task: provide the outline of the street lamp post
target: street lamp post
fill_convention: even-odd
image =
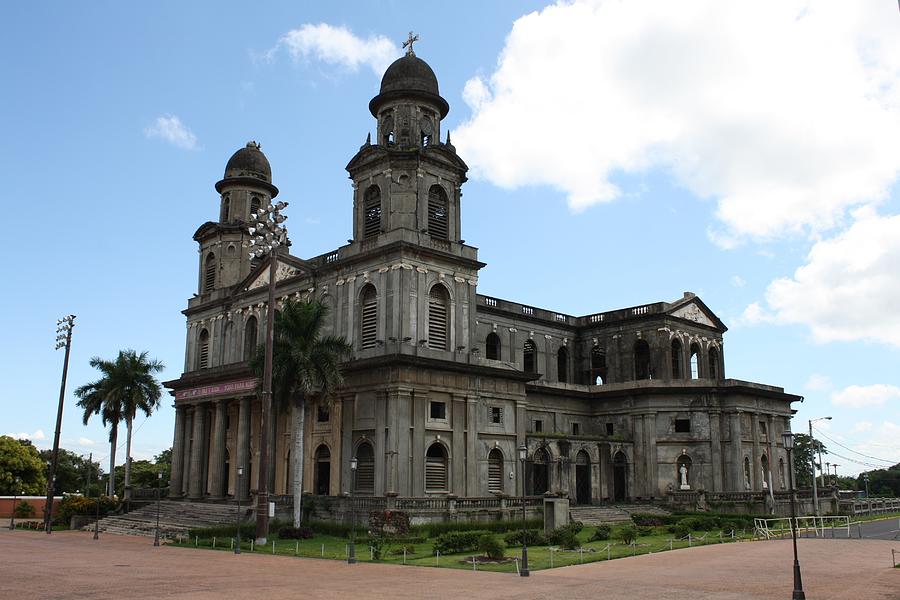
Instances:
[[[21,479],[17,476],[14,481],[15,485],[14,490],[14,499],[11,513],[9,529],[14,531],[15,527],[15,512],[17,504],[17,496],[20,487]]]
[[[791,527],[794,559],[793,568],[793,575],[794,587],[792,596],[792,600],[805,600],[805,594],[802,587],[802,581],[800,568],[798,559],[796,525],[797,527],[796,506],[796,492],[794,485],[792,454],[794,442],[793,432],[786,431],[782,433],[783,440],[783,444],[788,454],[791,515]]]
[[[813,459],[813,468],[812,479],[813,497],[814,511],[817,518],[820,514],[815,468],[815,460],[816,442],[813,436],[813,423],[822,420],[831,420],[832,416],[827,416],[814,419],[808,421],[810,441],[812,445]],[[819,468],[821,473],[821,452],[819,452]]]
[[[156,494],[156,502],[157,506],[156,517],[156,528],[155,533],[154,546],[160,546],[160,532],[159,528],[160,514],[160,489],[162,477],[162,472],[158,472],[158,480]]]
[[[237,487],[235,493],[238,507],[236,521],[236,534],[237,542],[234,549],[234,554],[241,554],[241,503],[242,485],[243,467],[239,466],[237,469]]]
[[[354,505],[354,493],[356,486],[356,477],[358,465],[358,460],[356,456],[352,456],[350,463],[352,483],[350,493],[351,525],[351,535],[348,552],[347,564],[356,564],[355,547],[355,535],[356,513]]]
[[[260,422],[259,477],[256,516],[256,544],[266,544],[268,531],[268,501],[269,421],[272,408],[272,377],[277,251],[278,247],[287,245],[287,229],[281,224],[288,218],[279,212],[289,204],[280,200],[277,204],[270,204],[251,214],[250,236],[250,258],[269,257],[268,292],[263,383]]]
[[[526,514],[525,489],[525,463],[527,456],[527,446],[523,443],[518,449],[518,454],[521,465],[521,490],[522,512],[522,565],[520,571],[520,576],[527,577],[530,575],[528,564],[527,549]]]
[[[72,337],[72,330],[74,326],[75,315],[70,314],[57,321],[57,328],[56,349],[65,348],[65,353],[59,397],[55,431],[50,468],[48,475],[48,481],[47,496],[44,509],[44,522],[46,533],[50,534],[52,530],[51,520],[56,479],[55,475],[58,463],[59,447],[65,392]]]

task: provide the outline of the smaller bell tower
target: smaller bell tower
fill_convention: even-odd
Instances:
[[[203,224],[193,236],[200,246],[199,253],[198,294],[211,294],[219,289],[232,287],[248,275],[251,269],[248,247],[250,237],[247,228],[251,213],[268,204],[278,195],[278,190],[271,182],[271,167],[258,142],[252,141],[232,155],[226,165],[223,179],[214,185],[220,196],[219,219]]]

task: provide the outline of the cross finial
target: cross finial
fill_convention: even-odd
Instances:
[[[419,36],[410,31],[407,40],[403,43],[402,47],[407,49],[406,56],[415,56],[413,48],[413,43],[419,40]]]

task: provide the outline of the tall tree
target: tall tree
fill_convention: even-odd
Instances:
[[[339,363],[351,353],[351,347],[342,336],[321,336],[328,312],[328,307],[319,301],[305,302],[288,299],[283,304],[275,319],[273,354],[273,406],[282,413],[291,412],[294,436],[291,454],[291,465],[293,476],[292,490],[294,498],[293,524],[299,527],[302,517],[303,461],[306,401],[315,394],[321,402],[330,403],[332,391],[344,382]],[[261,348],[256,352],[251,365],[261,380],[264,367],[264,354]]]
[[[157,360],[148,361],[146,351],[139,355],[133,350],[120,351],[115,361],[108,361],[94,356],[89,364],[101,372],[102,377],[96,381],[79,387],[74,392],[79,399],[78,406],[84,409],[83,422],[86,426],[92,415],[99,414],[104,426],[110,425],[110,460],[108,494],[112,496],[115,492],[115,459],[116,455],[119,423],[125,419],[128,429],[128,441],[127,458],[130,458],[130,452],[133,418],[138,409],[149,415],[158,405],[161,391],[152,373],[162,371],[163,365]],[[128,485],[129,468],[126,461],[126,490]]]
[[[38,451],[29,440],[19,440],[5,435],[0,437],[0,495],[29,495],[45,493],[46,487],[45,466]]]
[[[804,488],[812,486],[812,479],[815,473],[814,469],[820,468],[816,455],[820,445],[824,453],[825,448],[820,441],[810,438],[809,434],[799,433],[794,433],[794,439],[793,460],[794,462],[797,488]]]
[[[71,493],[84,490],[90,486],[91,479],[95,478],[100,466],[98,462],[88,461],[88,458],[60,447],[59,451],[57,468],[55,472],[56,480],[54,487],[56,493]],[[41,458],[45,463],[47,472],[49,472],[49,465],[52,459],[52,450],[48,449],[40,451]]]

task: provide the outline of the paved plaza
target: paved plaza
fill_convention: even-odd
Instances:
[[[12,532],[0,529],[0,599],[195,598],[202,599],[363,598],[434,598],[559,599],[680,599],[753,600],[790,598],[792,548],[789,540],[716,545],[536,572],[528,579],[506,574],[360,563],[351,567],[343,562],[245,553],[237,556],[228,552],[152,546],[152,539],[105,535],[97,542],[87,532]],[[900,569],[891,568],[891,548],[900,549],[900,542],[889,540],[830,540],[802,539],[799,544],[805,591],[809,600],[900,600]]]

